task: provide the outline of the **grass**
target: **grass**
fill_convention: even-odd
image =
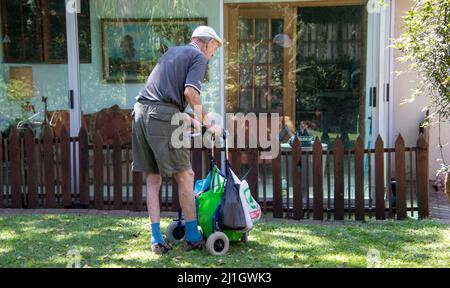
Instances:
[[[0,217],[0,267],[66,267],[70,258],[67,254],[72,250],[80,251],[81,267],[270,267],[366,267],[371,254],[378,253],[379,261],[371,262],[382,267],[450,267],[450,227],[439,222],[430,220],[424,221],[410,220],[403,222],[370,222],[365,224],[343,225],[308,225],[285,221],[269,222],[263,221],[254,228],[247,243],[233,243],[227,256],[219,257],[211,257],[204,251],[182,252],[180,245],[162,257],[151,253],[149,247],[149,221],[144,218],[132,218],[105,216],[86,216],[70,215],[58,216],[46,215],[44,216],[8,216]],[[164,219],[161,225],[163,230],[170,223],[170,219]]]

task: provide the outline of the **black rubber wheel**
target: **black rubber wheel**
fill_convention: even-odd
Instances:
[[[167,239],[171,242],[176,244],[184,241],[186,232],[184,222],[182,222],[182,226],[180,230],[178,227],[178,223],[179,224],[177,221],[173,221],[167,228],[166,233]]]
[[[208,237],[206,244],[206,248],[210,255],[215,256],[222,256],[226,254],[228,252],[229,248],[229,240],[227,236],[222,232],[215,232]]]

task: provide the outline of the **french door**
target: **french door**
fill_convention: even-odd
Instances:
[[[227,77],[225,87],[227,112],[279,113],[294,124],[295,120],[295,70],[296,44],[295,40],[296,34],[296,9],[290,7],[246,8],[230,5],[225,11],[225,36],[229,41],[229,45],[225,53],[225,68]]]
[[[280,113],[283,117],[284,124],[293,132],[307,133],[311,136],[320,137],[323,143],[331,145],[339,134],[347,147],[352,147],[358,135],[366,139],[370,138],[373,122],[371,114],[379,111],[372,111],[369,88],[378,84],[374,77],[378,77],[376,56],[378,51],[373,42],[373,37],[377,23],[368,19],[365,1],[353,1],[355,5],[336,6],[339,2],[334,1],[327,5],[323,3],[316,6],[312,3],[280,4],[226,4],[225,15],[225,36],[229,43],[225,53],[226,73],[226,91],[227,112],[263,112]]]

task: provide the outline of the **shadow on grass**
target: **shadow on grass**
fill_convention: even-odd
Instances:
[[[222,257],[210,257],[206,251],[181,252],[181,246],[175,246],[174,250],[163,256],[156,256],[150,252],[150,237],[148,219],[115,217],[63,215],[65,216],[12,216],[0,217],[0,267],[65,267],[70,259],[66,254],[71,250],[79,251],[81,255],[81,266],[94,267],[321,267],[365,267],[367,263],[367,254],[369,250],[374,249],[380,252],[386,266],[419,266],[428,263],[439,266],[449,265],[450,257],[449,253],[450,245],[448,240],[449,230],[448,226],[432,221],[410,221],[394,223],[373,223],[345,226],[312,225],[283,223],[260,223],[250,234],[250,241],[246,243],[232,243],[229,253]],[[162,222],[162,230],[171,222],[165,218]]]

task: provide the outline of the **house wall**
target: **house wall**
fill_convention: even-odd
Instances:
[[[416,144],[420,122],[424,120],[425,116],[424,110],[429,104],[429,98],[425,96],[418,97],[412,101],[410,99],[414,89],[416,89],[418,84],[418,75],[414,72],[408,71],[408,63],[403,63],[395,59],[393,72],[402,72],[400,76],[394,76],[393,83],[393,102],[393,133],[394,139],[401,133],[407,146],[415,146]],[[429,179],[435,179],[435,172],[440,166],[441,153],[439,148],[438,137],[438,126],[436,123],[430,128],[429,145],[430,152],[429,155]],[[411,0],[395,0],[395,25],[394,29],[396,38],[401,35],[404,23],[403,17],[407,11],[411,8],[415,1]],[[448,164],[450,161],[450,123],[447,121],[441,124],[441,143],[446,146],[443,151],[444,157]],[[394,48],[394,59],[401,57],[402,53]]]
[[[430,148],[429,159],[430,175],[429,173],[430,180],[435,180],[436,171],[440,168],[443,161],[448,165],[450,165],[450,120],[442,121],[440,129],[436,119],[430,129],[430,137],[429,146]],[[441,154],[440,143],[443,145],[442,153]],[[439,137],[441,138],[439,142]]]

